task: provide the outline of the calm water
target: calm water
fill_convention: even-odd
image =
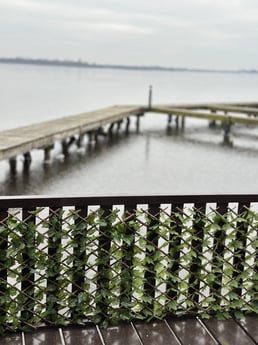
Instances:
[[[56,145],[51,165],[45,167],[42,160],[43,156],[42,150],[33,152],[33,160],[29,174],[23,172],[21,156],[18,162],[18,174],[14,177],[10,176],[8,162],[0,162],[0,195],[26,194],[77,195],[130,194],[233,193],[258,193],[257,177],[258,155],[258,129],[235,126],[232,135],[234,146],[231,148],[222,146],[222,132],[220,128],[213,130],[208,129],[207,121],[186,119],[186,128],[183,133],[174,131],[166,133],[167,118],[163,115],[147,114],[141,121],[141,133],[136,135],[134,123],[131,128],[131,134],[126,138],[122,133],[111,142],[103,139],[96,148],[89,150],[86,144],[84,149],[78,150],[73,146],[69,159],[63,160],[60,154],[60,146]],[[257,101],[258,93],[258,75],[253,75],[188,73],[78,69],[77,68],[0,65],[0,111],[1,129],[6,129],[117,104],[147,104],[148,86],[153,84],[153,102],[158,103],[216,101]]]

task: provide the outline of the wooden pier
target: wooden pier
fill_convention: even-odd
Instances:
[[[35,149],[43,149],[45,153],[43,161],[48,162],[50,159],[50,152],[56,141],[62,141],[63,154],[67,154],[71,139],[77,137],[77,145],[79,146],[84,135],[88,134],[90,141],[96,140],[98,134],[103,126],[110,125],[109,130],[110,134],[115,123],[118,127],[121,121],[127,118],[127,129],[129,126],[130,116],[137,116],[137,126],[139,126],[139,116],[141,116],[143,111],[141,107],[133,106],[113,106],[104,109],[65,117],[49,121],[0,132],[0,160],[9,159],[10,163],[11,169],[15,171],[16,163],[16,157],[23,154],[27,164],[31,159],[30,152]]]
[[[237,124],[258,126],[258,102],[238,103],[222,103],[180,104],[152,105],[151,100],[152,94],[151,92],[148,106],[138,105],[127,105],[113,106],[98,110],[70,116],[22,127],[21,128],[11,129],[0,132],[0,160],[9,159],[11,171],[15,172],[16,168],[16,157],[20,155],[24,155],[24,164],[29,165],[31,161],[31,151],[35,149],[44,149],[44,162],[49,162],[51,151],[58,140],[62,143],[62,150],[64,155],[68,154],[69,146],[76,141],[78,147],[80,147],[84,136],[88,134],[90,143],[96,141],[99,134],[111,135],[115,125],[120,129],[121,123],[125,122],[125,131],[129,132],[130,118],[136,116],[136,130],[139,131],[140,118],[144,113],[150,112],[168,115],[168,125],[173,126],[172,120],[175,118],[175,126],[179,128],[179,118],[181,118],[181,125],[184,126],[185,118],[207,119],[211,126],[217,123],[221,123],[224,130],[224,143],[230,143],[230,132],[232,124]]]

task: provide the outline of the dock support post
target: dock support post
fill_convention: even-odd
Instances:
[[[185,127],[185,116],[182,116],[181,121],[181,127],[183,131]]]
[[[233,144],[233,143],[230,137],[230,132],[231,126],[230,122],[226,122],[225,124],[224,122],[224,129],[223,144],[228,146],[232,146]]]
[[[28,170],[30,165],[32,161],[31,153],[30,152],[26,152],[24,155],[24,169],[27,170]]]
[[[106,134],[103,127],[101,125],[99,128],[98,126],[97,133],[98,135],[103,136],[104,136],[105,138]]]
[[[150,85],[149,88],[148,103],[148,109],[150,110],[152,106],[152,85]]]
[[[44,148],[44,164],[49,164],[51,160],[51,151],[53,148],[52,144],[51,146],[48,146]]]
[[[67,157],[69,154],[69,146],[66,140],[64,140],[66,139],[62,140],[62,152],[65,157]]]
[[[209,128],[215,128],[216,126],[216,120],[210,120],[209,123]]]
[[[126,120],[126,125],[125,132],[127,136],[129,133],[130,119],[130,117],[127,117]]]
[[[84,134],[80,133],[77,139],[76,143],[78,148],[81,148]]]
[[[177,131],[179,128],[179,116],[176,116],[175,120],[176,126]]]
[[[120,130],[122,122],[124,121],[120,120],[118,121],[117,122],[117,132]]]
[[[111,123],[108,129],[108,135],[111,136],[112,136],[113,132],[114,123]]]
[[[139,133],[140,129],[140,117],[139,113],[136,117],[136,132]]]
[[[98,131],[94,131],[94,143],[98,143]]]
[[[93,131],[89,131],[88,134],[88,145],[91,147],[96,143],[98,139],[98,135],[97,131],[91,130]]]
[[[216,126],[216,120],[210,120],[209,123],[209,127],[211,128],[215,128]],[[213,114],[216,114],[216,110],[211,110],[212,115]]]
[[[172,122],[172,114],[168,114],[168,127],[170,127]]]
[[[15,157],[13,157],[9,159],[10,170],[11,174],[15,175],[17,171],[17,158]]]

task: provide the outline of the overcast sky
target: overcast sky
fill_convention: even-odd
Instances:
[[[79,59],[90,62],[114,64],[147,65],[158,65],[179,67],[237,69],[244,68],[258,68],[258,0],[80,0],[0,0],[0,56],[9,57],[57,58],[62,59]]]

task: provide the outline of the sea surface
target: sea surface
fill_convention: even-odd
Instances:
[[[136,134],[134,118],[130,128],[130,135],[126,136],[122,131],[111,140],[102,137],[97,146],[89,148],[86,139],[83,147],[78,150],[76,146],[71,147],[70,156],[66,160],[61,154],[61,148],[59,142],[55,146],[51,164],[43,165],[43,150],[32,151],[33,160],[29,171],[23,170],[23,157],[18,157],[18,170],[15,176],[10,175],[8,161],[0,161],[0,195],[80,195],[84,196],[95,195],[176,194],[231,193],[258,193],[258,128],[233,125],[231,136],[233,147],[223,145],[223,131],[221,127],[210,129],[207,120],[186,119],[185,131],[176,131],[174,124],[168,132],[167,127],[167,116],[159,114],[146,114],[141,120],[140,134]],[[61,67],[0,64],[0,130],[8,129],[92,110],[116,104],[134,104],[147,105],[149,85],[153,85],[153,103],[235,102],[258,101],[258,74],[234,74],[150,71],[135,71],[104,69],[89,69]]]

